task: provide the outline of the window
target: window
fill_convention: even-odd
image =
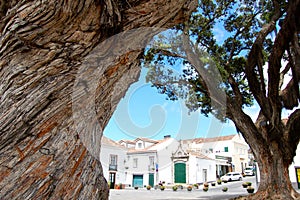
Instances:
[[[110,160],[109,164],[112,165],[117,165],[117,155],[112,155],[111,153],[110,158]]]
[[[229,152],[228,149],[228,147],[224,147],[224,152]]]
[[[149,159],[149,164],[151,168],[154,168],[154,156],[150,156]]]
[[[142,148],[142,143],[138,143],[138,148],[142,149],[140,148]]]
[[[133,161],[133,168],[137,168],[138,166],[138,158],[134,158]]]
[[[110,154],[112,155],[110,155],[109,164],[109,170],[112,171],[117,171],[117,155]]]
[[[209,152],[212,153],[213,153],[213,148],[209,148]]]

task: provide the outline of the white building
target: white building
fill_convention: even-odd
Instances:
[[[148,185],[154,186],[161,182],[172,183],[172,178],[171,173],[172,163],[171,156],[178,146],[178,141],[170,137],[166,137],[162,140],[152,140],[145,138],[138,138],[134,140],[135,144],[135,148],[128,149],[126,163],[125,168],[126,182],[125,180],[126,185],[136,186],[141,187]],[[128,145],[128,141],[123,140],[119,143],[125,146]]]
[[[248,164],[248,151],[249,147],[241,135],[230,135],[228,136],[224,136],[212,138],[199,138],[188,140],[183,141],[185,148],[195,152],[198,152],[205,155],[210,158],[216,160],[216,175],[221,176],[228,172],[238,172],[243,173],[244,169]]]
[[[176,152],[172,154],[172,177],[173,183],[180,184],[193,184],[198,183],[211,182],[216,180],[216,164],[214,159],[211,159],[198,152],[188,150],[183,148],[181,143],[180,143]]]
[[[103,172],[104,176],[109,183],[110,184],[110,188],[114,188],[116,184],[124,183],[126,179],[125,172],[125,165],[127,149],[123,147],[123,146],[104,136],[102,138],[101,145],[100,160],[102,164]]]

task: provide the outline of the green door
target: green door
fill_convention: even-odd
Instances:
[[[175,163],[174,168],[175,168],[174,173],[175,173],[174,175],[175,179],[175,183],[186,183],[186,164],[184,163]]]
[[[155,174],[151,173],[149,175],[149,183],[148,184],[152,187],[154,187],[154,175]]]

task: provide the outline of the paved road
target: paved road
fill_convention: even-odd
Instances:
[[[183,190],[179,190],[175,192],[170,189],[166,189],[165,191],[156,190],[152,189],[148,192],[145,188],[136,190],[129,188],[122,190],[110,190],[110,200],[136,200],[140,199],[147,200],[202,200],[226,200],[235,197],[248,195],[247,191],[241,185],[244,181],[248,181],[252,182],[254,188],[257,188],[255,182],[255,177],[245,177],[242,181],[238,181],[226,183],[222,183],[222,185],[216,185],[215,187],[209,186],[209,190],[206,192],[203,191],[201,185],[198,190],[193,190],[190,192],[185,189]],[[225,186],[228,187],[228,191],[224,193],[221,189]]]

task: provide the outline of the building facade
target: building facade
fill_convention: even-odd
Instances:
[[[229,172],[238,172],[243,173],[245,168],[248,166],[248,151],[249,147],[241,135],[228,135],[230,136],[225,136],[210,138],[199,138],[188,140],[183,141],[185,148],[195,152],[198,152],[210,158],[215,160],[216,164],[216,176],[219,177]]]
[[[100,160],[102,165],[103,171],[104,176],[108,182],[111,189],[115,188],[115,186],[126,181],[125,167],[127,148],[125,148],[121,145],[114,141],[108,138],[103,136],[102,139],[101,143],[102,143],[100,155]]]
[[[179,141],[166,135],[163,140],[153,140],[146,138],[137,138],[134,140],[120,140],[118,143],[107,138],[103,137],[100,158],[103,166],[104,176],[109,182],[112,189],[117,184],[124,184],[131,187],[144,187],[148,185],[154,186],[160,183],[169,184],[191,184],[217,181],[217,178],[230,171],[242,172],[247,165],[248,161],[248,146],[238,135],[227,136],[214,138],[198,138],[190,140],[185,140]]]

